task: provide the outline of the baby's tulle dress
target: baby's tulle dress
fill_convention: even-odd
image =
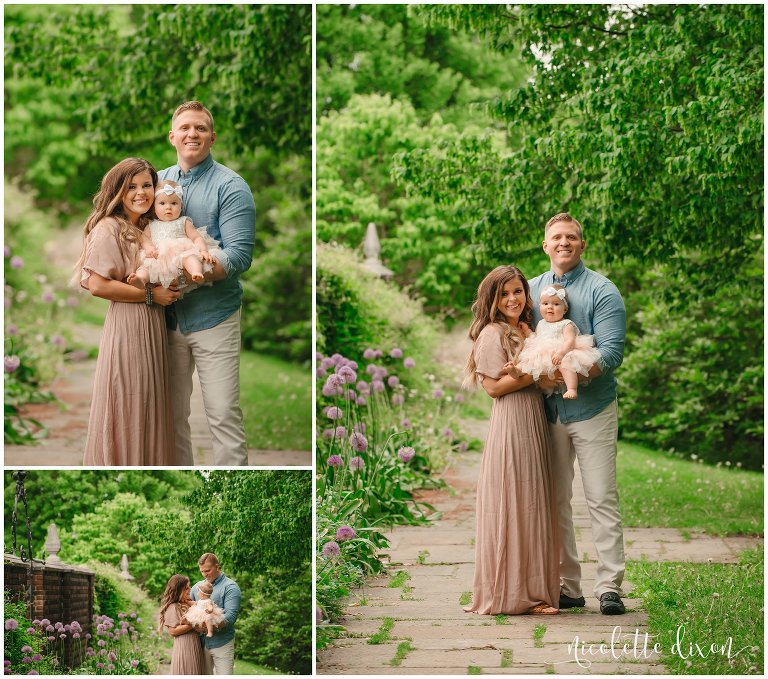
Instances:
[[[200,259],[201,254],[199,249],[187,236],[184,228],[187,217],[182,216],[175,220],[170,221],[152,220],[149,225],[151,238],[159,253],[157,258],[146,257],[142,254],[143,259],[142,264],[149,271],[150,283],[160,283],[167,289],[173,280],[177,278],[183,266],[183,261],[188,255],[193,255]],[[205,227],[197,229],[207,245],[210,253],[215,257],[220,250],[218,243],[208,235]],[[213,271],[213,266],[206,262],[202,262],[203,272]],[[186,287],[186,291],[190,290],[192,285]]]
[[[531,375],[538,380],[541,375],[553,376],[555,371],[561,368],[573,371],[587,378],[589,370],[600,357],[599,353],[594,347],[594,340],[592,335],[580,335],[577,327],[569,318],[552,323],[542,320],[537,324],[535,334],[526,339],[524,346],[517,360],[517,367],[523,372]],[[561,348],[563,341],[563,331],[571,323],[576,329],[577,334],[575,348],[564,356],[560,366],[553,366],[551,357],[552,353]]]
[[[191,624],[196,625],[204,624],[208,618],[214,626],[225,620],[223,609],[215,604],[213,604],[213,612],[209,614],[204,610],[210,602],[212,603],[210,599],[202,599],[197,601],[188,610],[185,615],[186,620]]]

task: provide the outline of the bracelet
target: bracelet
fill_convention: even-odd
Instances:
[[[153,296],[152,287],[149,285],[145,288],[146,292],[146,300],[145,302],[147,306],[152,306],[153,304]]]

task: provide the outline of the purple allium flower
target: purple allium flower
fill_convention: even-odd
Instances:
[[[138,617],[136,619],[136,623],[138,624],[142,623],[142,618]]]
[[[375,349],[377,350],[374,350],[374,358],[379,358],[383,356],[383,351],[379,349]]]
[[[327,465],[331,467],[340,467],[344,464],[342,459],[340,455],[331,455],[327,460]]]
[[[374,391],[384,391],[386,387],[382,381],[378,379],[374,379],[372,383],[372,388],[373,386]]]
[[[460,452],[464,452],[468,450],[468,443],[465,441],[461,441],[458,445],[458,451]]]
[[[415,449],[409,446],[403,446],[398,451],[398,457],[402,462],[407,463],[411,461],[415,455]]]
[[[405,418],[400,422],[400,426],[405,429],[411,429],[412,427],[412,423],[410,419],[409,418]]]
[[[28,634],[34,634],[36,631],[37,630],[33,627],[30,627],[26,630]]]
[[[18,356],[4,356],[4,368],[5,372],[10,374],[14,372],[20,367],[21,361]]]
[[[339,408],[335,406],[331,406],[326,412],[326,416],[331,420],[337,420],[343,418],[343,411]]]
[[[396,375],[392,375],[388,377],[387,382],[390,388],[394,388],[399,385],[399,379]]]
[[[453,439],[454,437],[454,432],[448,427],[446,427],[442,432],[442,436],[449,439]]]
[[[408,357],[404,359],[403,366],[408,369],[415,367],[415,362],[413,358],[409,357]]]
[[[11,256],[11,250],[9,246],[5,245],[4,248],[4,257],[7,258]],[[7,663],[10,664],[10,662]]]
[[[27,664],[31,663],[32,661],[32,659],[30,657],[26,656],[24,656],[21,661],[22,663]]]
[[[349,461],[349,466],[350,470],[354,471],[358,471],[364,468],[365,464],[363,458],[358,456],[354,456]]]
[[[38,653],[37,653],[32,656],[32,661],[34,662],[38,662],[42,660],[42,655]]]
[[[465,401],[465,396],[461,393],[456,393],[454,397],[454,401],[458,403],[461,403]]]
[[[323,355],[321,352],[317,351],[315,355],[316,359],[316,360],[320,361],[323,359]]]
[[[70,307],[77,307],[79,304],[79,300],[75,297],[70,295],[67,299],[67,305]]]
[[[349,540],[356,538],[356,533],[352,527],[345,525],[338,528],[336,532],[336,538],[339,542]]]
[[[365,451],[368,447],[368,442],[366,438],[362,433],[358,432],[351,433],[350,440],[351,447],[357,452],[361,452]]]
[[[375,379],[383,380],[388,374],[388,371],[386,367],[377,367],[376,372],[374,376]]]
[[[71,625],[68,624],[63,626],[64,631],[69,632],[71,631]]]
[[[342,426],[337,426],[334,433],[335,438],[339,438],[340,439],[346,437],[347,433],[346,427]]]
[[[327,357],[321,360],[321,367],[327,370],[332,369],[335,365],[333,359]]]
[[[56,639],[56,637],[54,636],[48,636],[47,639],[49,641],[55,641]]]
[[[359,381],[356,385],[356,389],[360,394],[365,396],[370,394],[370,390],[371,388],[369,383],[364,381]]]
[[[369,364],[366,368],[366,373],[369,375],[375,375],[378,369],[376,365],[372,364]]]
[[[81,635],[80,634],[79,632],[74,632],[72,636],[76,639],[79,639]]]
[[[55,297],[54,293],[50,291],[47,291],[42,294],[41,299],[44,303],[51,303],[55,301]]]
[[[323,545],[322,551],[323,555],[327,558],[335,558],[339,556],[341,552],[340,547],[338,543],[334,541],[329,541]]]
[[[100,662],[97,662],[96,664],[96,668],[98,669],[102,669],[105,667],[104,663]]]
[[[53,625],[49,624],[46,628],[46,631],[50,633],[55,631],[55,627]]]
[[[39,673],[37,670],[33,669],[26,674],[29,675],[39,675]]]
[[[321,623],[324,617],[324,613],[321,607],[317,606],[316,607],[316,623],[319,624]]]
[[[357,376],[354,370],[350,366],[344,365],[346,366],[337,367],[337,375],[342,379],[343,383],[350,384],[354,384],[357,379]]]
[[[9,336],[17,336],[18,334],[18,328],[15,324],[11,323],[6,329],[6,334]]]
[[[334,433],[333,429],[328,428],[323,431],[323,438],[328,439],[332,438],[334,434]]]
[[[437,399],[441,399],[444,397],[444,393],[442,389],[438,388],[434,390],[432,394],[433,398]]]
[[[345,393],[345,397],[348,401],[355,402],[357,398],[357,394],[355,390],[351,388],[348,388]]]
[[[402,358],[403,357],[403,353],[402,349],[398,348],[393,348],[390,353],[390,357],[396,359]]]
[[[5,621],[5,630],[12,631],[17,629],[19,625],[18,621],[14,618],[10,618]]]
[[[327,376],[327,370],[319,366],[316,370],[316,374],[317,378],[322,378]]]
[[[361,422],[362,423],[357,423],[353,425],[353,431],[358,433],[362,433],[365,434],[367,429],[365,423]]]
[[[337,374],[334,373],[329,375],[322,389],[322,394],[327,397],[337,396],[342,394],[343,390],[342,386],[344,382],[343,378]]]
[[[10,265],[12,269],[20,269],[24,267],[24,262],[22,258],[18,256],[13,256],[10,261]]]
[[[116,654],[114,652],[110,652],[108,655],[108,659],[112,662],[114,662],[117,658]]]
[[[134,619],[137,617],[137,613],[134,612],[130,614],[130,617]]]
[[[103,657],[107,655],[108,652],[107,649],[103,648],[99,651],[99,655]]]
[[[98,641],[98,645],[99,647],[103,647],[106,646],[106,641],[102,639]]]
[[[89,640],[92,638],[92,635],[89,633],[86,633],[85,637],[88,641]]]
[[[130,663],[131,667],[136,668],[140,664],[139,661],[134,659],[135,660],[131,660]]]
[[[363,357],[367,360],[371,360],[375,358],[375,352],[372,348],[368,348],[363,352]]]
[[[339,353],[334,353],[331,357],[334,363],[334,365],[337,365],[341,363],[341,362],[345,360],[343,356]]]
[[[50,622],[51,621],[46,618],[45,618],[41,620],[39,624],[42,626],[47,626],[51,624]]]
[[[111,663],[107,665],[107,670],[109,671],[113,671],[115,668],[115,666]]]
[[[363,396],[362,395],[357,397],[356,404],[359,406],[363,406],[367,404],[367,399]]]
[[[63,633],[59,635],[59,638],[64,639],[68,638],[66,633]]]
[[[404,396],[401,394],[393,394],[391,398],[391,401],[394,406],[399,406],[403,404],[404,402]]]
[[[31,653],[33,652],[33,648],[32,647],[28,645],[24,645],[20,649],[22,653]]]

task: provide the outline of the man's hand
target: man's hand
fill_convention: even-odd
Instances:
[[[549,378],[549,376],[545,374],[541,376],[537,383],[536,383],[539,388],[544,389],[552,389],[558,385],[564,384],[564,380],[561,375],[559,371],[555,371],[554,378]]]

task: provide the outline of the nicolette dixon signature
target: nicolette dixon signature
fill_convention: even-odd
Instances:
[[[663,651],[661,644],[653,641],[654,635],[635,629],[633,633],[622,634],[622,628],[616,625],[612,632],[610,642],[597,644],[584,642],[577,636],[567,645],[568,653],[572,657],[568,660],[555,663],[576,662],[581,668],[589,668],[593,661],[618,660],[628,660],[659,659]],[[733,652],[733,637],[728,637],[725,643],[709,642],[700,643],[687,641],[685,637],[685,625],[678,625],[676,639],[669,652],[683,659],[696,658],[705,658],[715,655],[721,655],[729,659],[734,658],[750,647],[745,647]]]

